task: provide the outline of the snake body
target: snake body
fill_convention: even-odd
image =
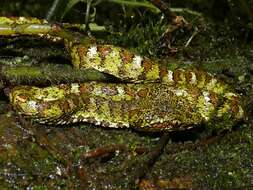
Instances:
[[[223,129],[230,128],[235,122],[244,118],[244,111],[239,94],[235,92],[226,84],[219,80],[213,75],[209,73],[195,69],[171,69],[166,65],[159,64],[157,61],[135,54],[123,48],[110,45],[84,44],[80,42],[76,42],[74,37],[65,31],[59,26],[54,24],[50,25],[45,20],[41,20],[34,18],[16,17],[0,17],[0,35],[6,36],[33,35],[41,36],[48,35],[64,39],[66,47],[71,57],[73,66],[79,69],[94,69],[114,76],[123,82],[118,83],[94,82],[65,84],[41,88],[33,86],[18,86],[13,88],[9,93],[10,101],[16,111],[23,116],[29,117],[40,123],[47,124],[65,124],[79,122],[86,122],[101,126],[118,128],[127,127],[131,127],[142,130],[150,131],[170,130],[168,131],[188,129],[198,125],[205,124],[210,127]]]
[[[209,73],[195,69],[177,69],[171,70],[166,66],[162,65],[146,57],[142,57],[122,48],[109,45],[93,45],[73,44],[66,41],[66,45],[69,49],[73,65],[79,69],[94,69],[114,76],[121,79],[122,83],[112,83],[98,82],[65,84],[41,88],[30,86],[20,86],[13,88],[10,94],[10,99],[14,107],[20,114],[28,116],[40,123],[49,124],[66,124],[78,122],[86,122],[101,126],[118,128],[127,127],[132,127],[141,130],[151,131],[170,130],[179,130],[191,128],[197,125],[205,124],[215,128],[231,128],[235,122],[243,118],[244,113],[239,94],[235,93],[228,85],[220,81],[216,77]]]

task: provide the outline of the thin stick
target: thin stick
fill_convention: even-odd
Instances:
[[[147,156],[146,154],[146,159],[140,163],[136,163],[139,165],[135,166],[132,165],[126,169],[131,171],[129,172],[131,173],[126,172],[130,181],[129,180],[129,184],[132,188],[134,186],[138,186],[138,185],[141,180],[148,172],[152,167],[156,161],[162,153],[165,146],[170,138],[169,132],[165,132],[160,139],[158,143],[151,151]],[[134,169],[131,168],[135,167],[134,168]],[[134,164],[136,164],[135,162]],[[130,176],[132,177],[129,177]]]
[[[186,43],[184,47],[187,48],[191,42],[194,37],[199,33],[198,29],[196,28],[191,36]]]

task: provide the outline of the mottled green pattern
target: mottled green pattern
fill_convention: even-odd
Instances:
[[[10,94],[11,101],[18,112],[24,115],[30,116],[40,123],[57,124],[63,124],[79,122],[87,122],[106,127],[133,127],[142,130],[156,131],[163,130],[174,130],[191,128],[197,125],[204,123],[219,128],[230,128],[234,122],[243,117],[243,111],[239,101],[239,96],[225,88],[221,89],[218,84],[213,87],[213,82],[214,78],[204,87],[200,88],[192,84],[184,85],[178,79],[177,84],[153,83],[148,83],[144,84],[140,83],[119,84],[113,83],[99,83],[95,82],[79,84],[75,83],[68,85],[61,85],[43,88],[24,86],[14,88]]]
[[[228,86],[217,79],[212,75],[208,73],[194,69],[185,70],[181,69],[169,70],[168,67],[146,57],[142,57],[122,48],[110,45],[80,44],[65,39],[65,44],[72,58],[72,62],[75,67],[79,69],[95,69],[104,73],[111,74],[125,82],[121,84],[117,83],[101,83],[95,82],[79,84],[74,83],[43,88],[28,86],[21,86],[13,88],[10,93],[10,100],[14,108],[21,114],[32,118],[40,123],[55,124],[63,124],[79,122],[86,122],[107,127],[131,127],[142,130],[151,130],[153,131],[187,129],[204,123],[214,128],[230,128],[237,121],[244,117],[244,113],[240,99],[240,95],[234,92]],[[26,19],[19,18],[16,23],[0,18],[0,23],[13,25],[24,24],[29,24]],[[38,22],[32,20],[31,23]],[[10,26],[10,30],[14,29]]]

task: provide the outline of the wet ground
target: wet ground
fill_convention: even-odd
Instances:
[[[161,134],[143,133],[131,130],[124,130],[106,129],[83,124],[64,127],[55,127],[39,126],[16,116],[6,102],[1,101],[3,111],[0,117],[0,151],[0,180],[1,186],[7,189],[92,189],[132,189],[136,181],[135,177],[136,169],[146,158],[147,154],[157,143]],[[236,187],[240,188],[253,187],[253,125],[250,116],[247,123],[238,124],[232,131],[227,131],[219,134],[209,133],[202,129],[175,133],[171,133],[171,140],[166,146],[164,152],[158,159],[155,164],[148,172],[145,177],[138,185],[142,189],[160,189],[183,188],[210,189],[229,188]],[[228,68],[233,74],[232,79],[238,83],[238,90],[242,90],[245,95],[245,101],[248,101],[252,87],[252,71],[248,70],[249,59],[235,56],[232,60],[225,59],[215,60],[209,60],[204,66],[212,72],[220,72],[220,62],[229,62]],[[229,80],[226,74],[220,73],[225,79]],[[213,70],[208,67],[217,63]]]

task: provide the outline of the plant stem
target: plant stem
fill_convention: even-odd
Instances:
[[[58,5],[59,5],[59,4],[61,0],[54,0],[53,4],[52,5],[47,13],[45,18],[47,21],[51,21],[52,18],[55,13],[56,10]]]

